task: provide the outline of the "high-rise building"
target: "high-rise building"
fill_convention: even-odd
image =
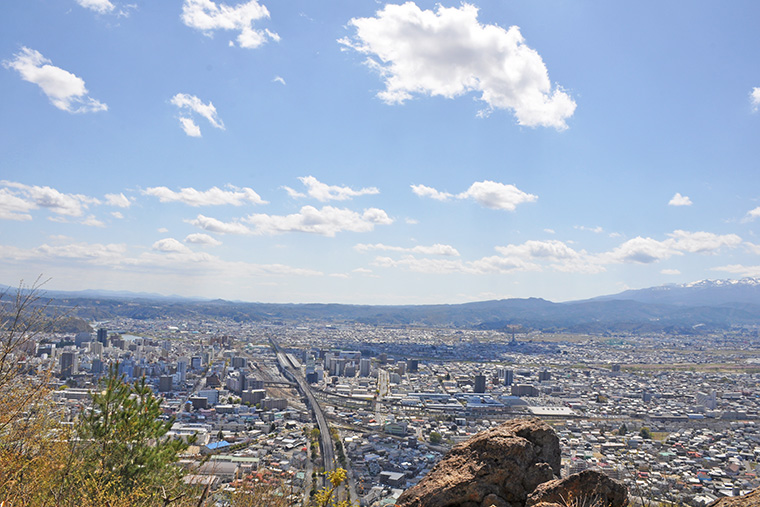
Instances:
[[[61,354],[60,359],[61,378],[66,379],[74,375],[77,371],[77,357],[75,352],[66,351]]]
[[[97,331],[97,341],[105,346],[107,343],[108,336],[108,332],[106,328],[99,328]]]
[[[370,358],[362,358],[360,361],[360,376],[363,377],[368,377],[370,374],[371,361]]]
[[[503,384],[506,386],[511,386],[514,382],[514,371],[510,369],[505,369],[504,374],[502,378]]]
[[[486,376],[481,374],[475,376],[475,380],[474,385],[473,392],[478,393],[485,393],[486,389]]]
[[[539,372],[538,377],[539,382],[547,381],[551,380],[551,373],[547,370],[543,370]]]
[[[177,372],[178,378],[180,382],[184,383],[186,379],[187,367],[188,366],[186,361],[178,361],[177,366]]]
[[[407,361],[408,365],[408,369],[409,373],[414,373],[418,372],[419,366],[419,360],[415,359],[411,359]]]
[[[400,361],[398,362],[397,363],[397,370],[398,374],[402,376],[406,375],[407,371],[407,363],[404,361]]]
[[[172,390],[172,386],[173,376],[171,375],[162,375],[159,379],[159,392],[169,392]]]

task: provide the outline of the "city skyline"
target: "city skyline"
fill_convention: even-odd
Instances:
[[[753,23],[760,9],[754,2],[600,5],[584,1],[435,3],[271,2],[64,0],[52,3],[36,0],[3,4],[0,49],[0,282],[11,285],[43,275],[50,290],[106,289],[268,302],[325,302],[387,304],[451,303],[522,296],[568,301],[663,284],[760,275],[760,240],[755,237],[760,209],[756,166],[760,149],[760,75],[755,47],[760,40]]]

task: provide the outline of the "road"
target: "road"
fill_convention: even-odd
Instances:
[[[334,446],[327,422],[324,413],[312,392],[310,387],[301,373],[299,369],[295,368],[274,338],[270,336],[270,341],[277,355],[278,361],[283,369],[291,374],[298,385],[299,390],[306,398],[311,408],[319,430],[320,430],[321,448],[325,472],[328,473],[335,469],[335,455]]]

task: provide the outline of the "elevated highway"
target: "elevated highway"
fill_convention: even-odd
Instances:
[[[308,383],[302,375],[300,371],[300,364],[289,354],[285,354],[273,337],[270,336],[269,340],[276,353],[279,364],[286,378],[296,383],[299,390],[306,399],[308,405],[312,411],[318,427],[320,431],[320,444],[324,465],[325,473],[335,470],[335,454],[334,447],[328,424],[324,414]]]

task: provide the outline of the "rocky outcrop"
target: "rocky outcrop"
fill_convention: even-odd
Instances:
[[[623,507],[628,504],[627,489],[621,482],[612,479],[601,472],[593,470],[587,470],[563,479],[552,480],[539,485],[529,496],[526,503],[526,507],[533,507],[547,503],[553,503],[563,505],[583,507]]]
[[[399,507],[503,507],[523,507],[529,494],[540,484],[559,476],[561,462],[559,441],[553,429],[541,420],[536,418],[514,420],[478,434],[466,442],[456,446],[415,486],[404,492],[396,502]]]
[[[709,507],[760,507],[760,489],[755,489],[755,490],[746,495],[735,497],[727,497],[719,499],[712,503]]]
[[[597,472],[585,472],[559,480],[561,460],[559,441],[553,429],[538,418],[513,420],[478,434],[467,441],[454,447],[417,485],[404,492],[395,503],[399,507],[621,507],[627,505],[627,492],[625,486]]]

